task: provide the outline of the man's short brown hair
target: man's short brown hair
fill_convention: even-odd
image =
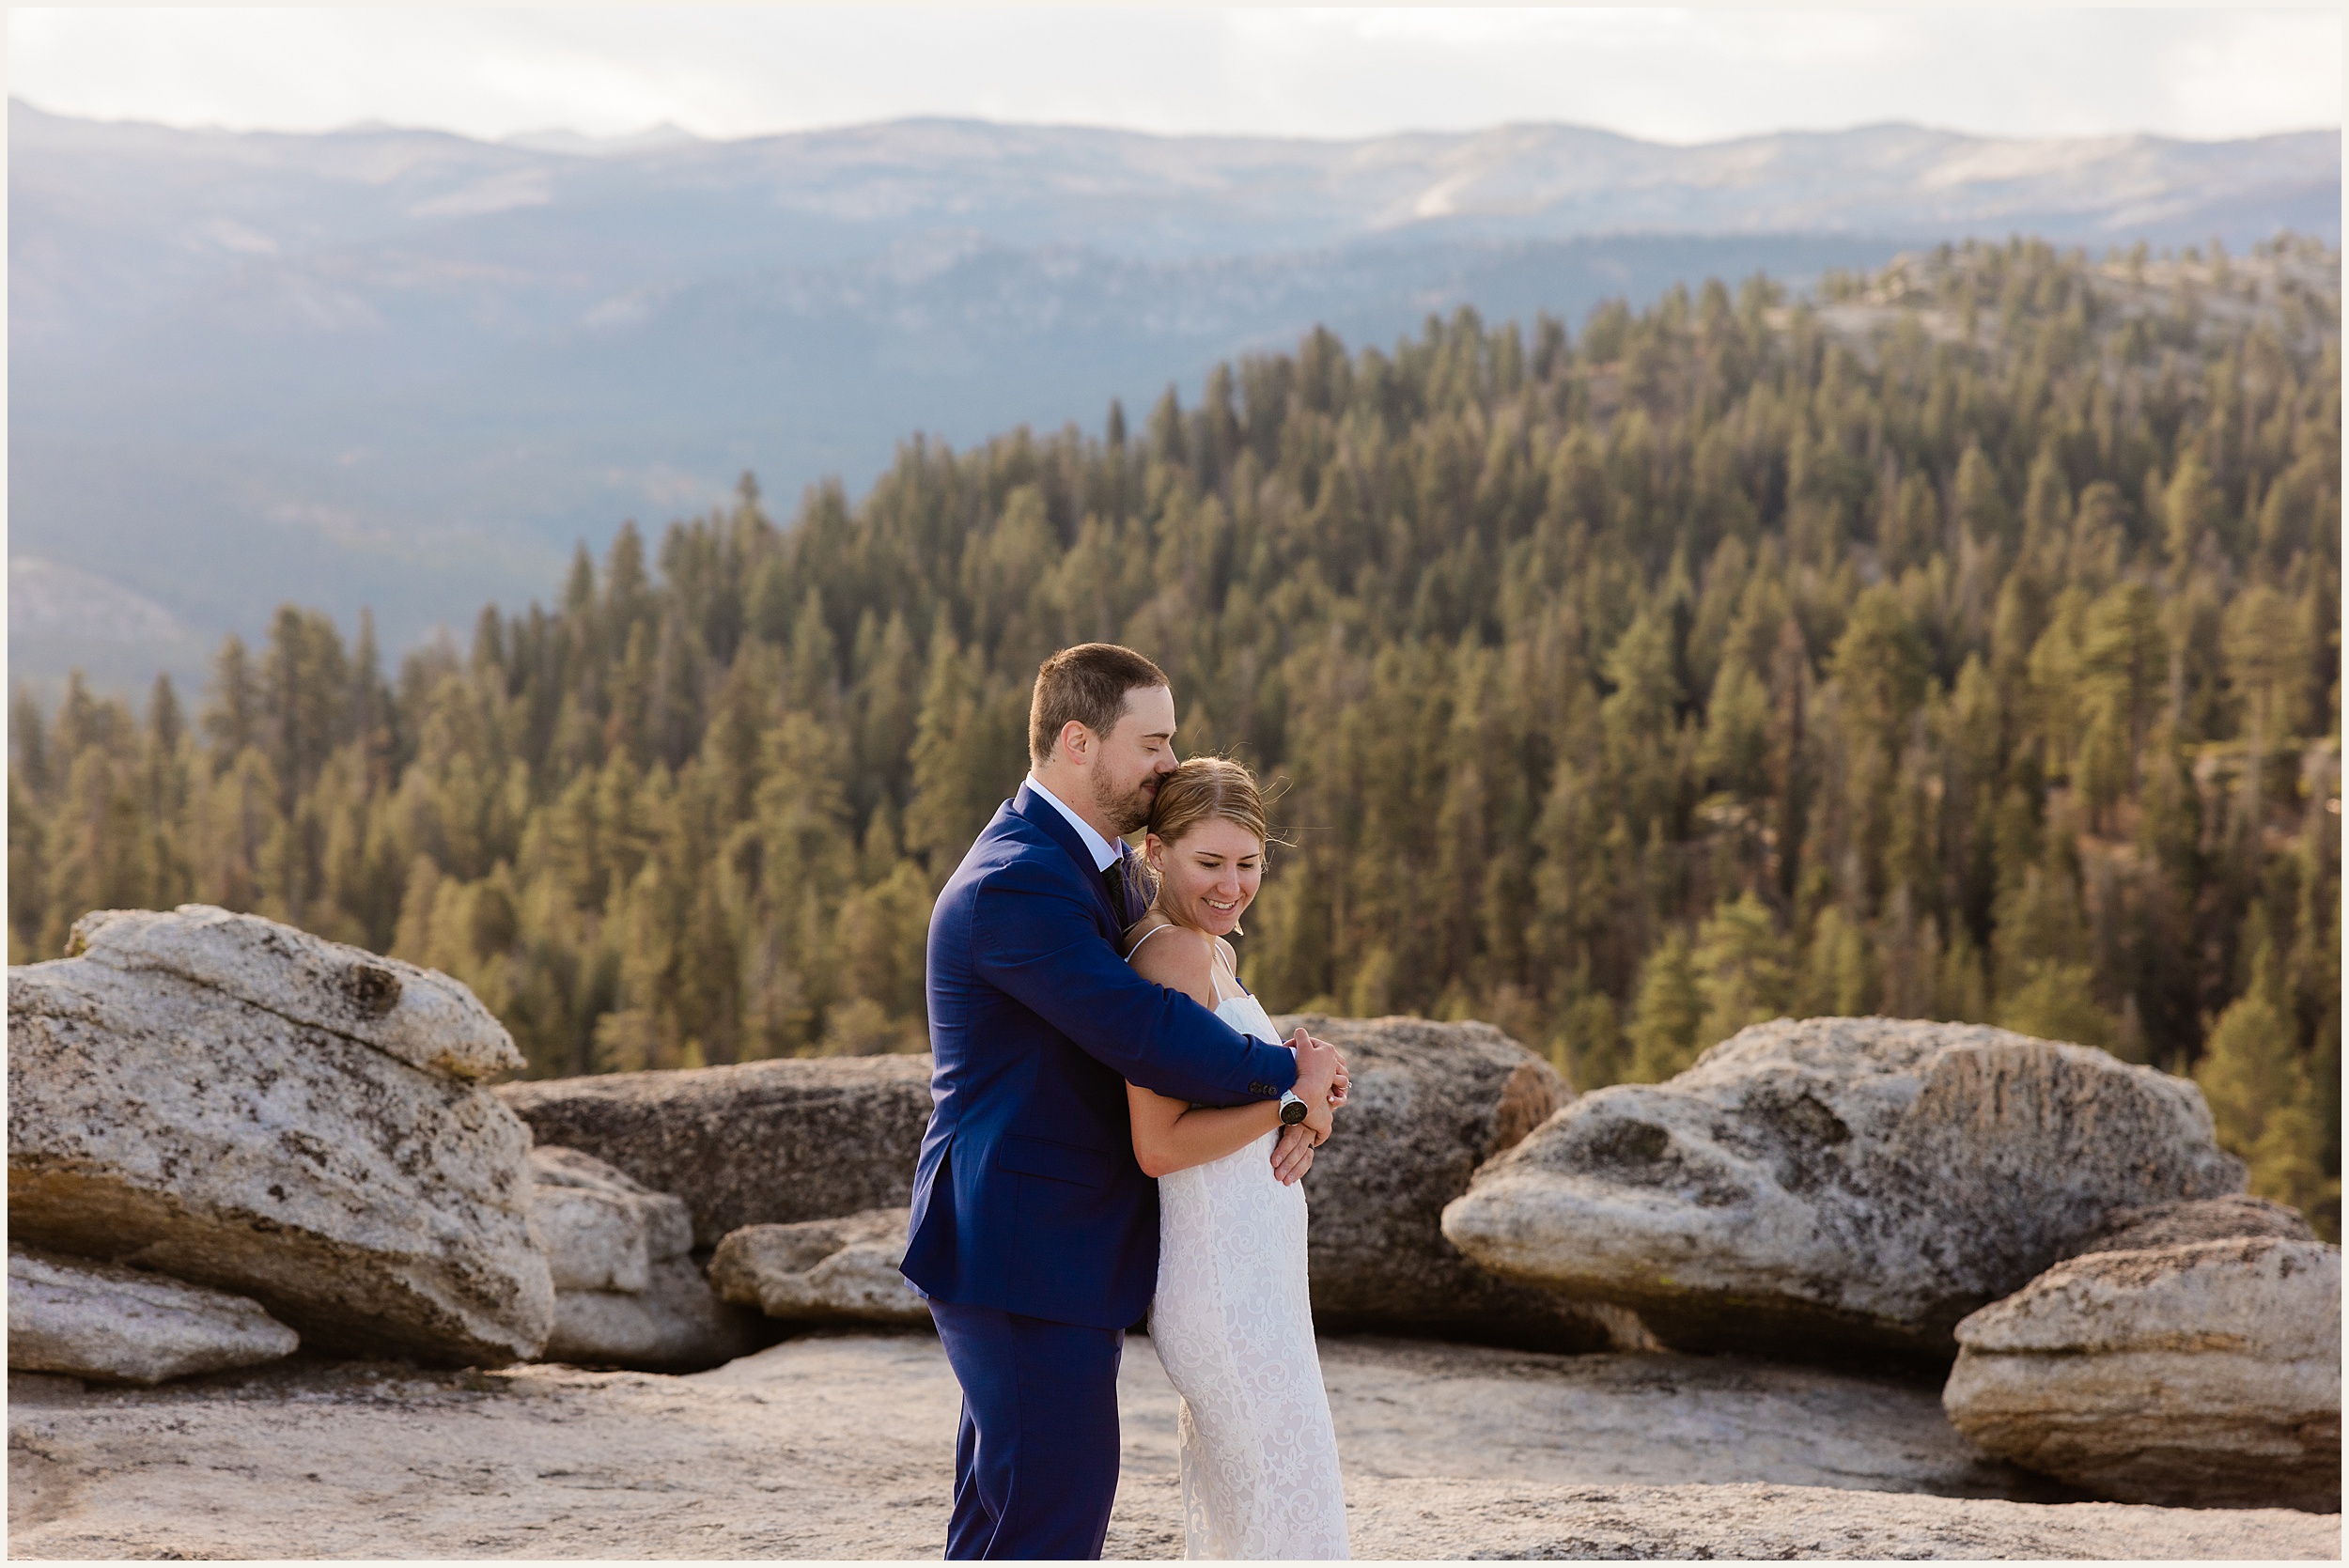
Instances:
[[[1061,730],[1072,720],[1106,738],[1128,706],[1128,694],[1134,690],[1170,686],[1167,676],[1152,660],[1129,648],[1107,643],[1090,643],[1063,649],[1047,659],[1040,667],[1033,691],[1029,726],[1032,765],[1041,766],[1050,759]]]

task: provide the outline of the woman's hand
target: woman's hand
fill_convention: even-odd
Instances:
[[[1276,1178],[1283,1185],[1292,1185],[1302,1177],[1313,1161],[1315,1144],[1311,1132],[1301,1123],[1282,1127],[1274,1148],[1271,1164]]]

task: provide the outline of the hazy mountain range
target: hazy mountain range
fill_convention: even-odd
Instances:
[[[68,118],[10,103],[10,657],[15,675],[48,683],[75,662],[107,684],[139,684],[160,664],[194,676],[224,629],[256,629],[288,597],[349,616],[369,603],[394,648],[442,622],[463,626],[481,601],[550,596],[572,542],[700,509],[751,468],[785,514],[801,485],[835,474],[855,493],[915,429],[962,444],[1019,423],[1097,425],[1112,395],[1138,419],[1170,380],[1191,398],[1208,364],[1327,324],[1352,343],[1386,342],[1465,301],[1491,318],[1582,315],[1614,294],[1643,303],[1674,281],[1766,272],[1795,283],[1941,239],[2028,233],[2087,245],[2250,241],[2287,226],[2339,241],[2341,139],[2331,131],[2208,145],[2149,137],[2002,142],[1896,125],[1672,147],[1563,125],[1335,142],[1198,137],[929,120],[714,144],[665,130],[610,143],[553,132],[502,144],[377,127],[320,135],[194,132]]]

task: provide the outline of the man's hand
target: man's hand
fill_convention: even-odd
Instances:
[[[1313,1036],[1300,1027],[1295,1032],[1290,1045],[1295,1053],[1299,1072],[1293,1091],[1311,1107],[1318,1108],[1330,1100],[1332,1088],[1345,1070],[1344,1059],[1333,1047]]]
[[[1301,1123],[1284,1128],[1272,1155],[1273,1173],[1284,1184],[1294,1184],[1311,1166],[1314,1149],[1330,1137],[1333,1129],[1333,1109],[1346,1100],[1347,1078],[1344,1059],[1334,1048],[1299,1027],[1289,1045],[1297,1056],[1299,1074],[1294,1091],[1307,1105],[1308,1114]]]
[[[1275,1177],[1284,1185],[1291,1185],[1302,1177],[1313,1162],[1315,1144],[1313,1137],[1305,1123],[1283,1127],[1272,1154],[1272,1167]]]

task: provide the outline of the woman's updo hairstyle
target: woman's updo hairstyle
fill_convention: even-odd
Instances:
[[[1185,761],[1159,785],[1146,829],[1170,846],[1204,821],[1218,818],[1231,821],[1268,846],[1271,838],[1261,793],[1251,771],[1238,763],[1221,757],[1198,756]]]

